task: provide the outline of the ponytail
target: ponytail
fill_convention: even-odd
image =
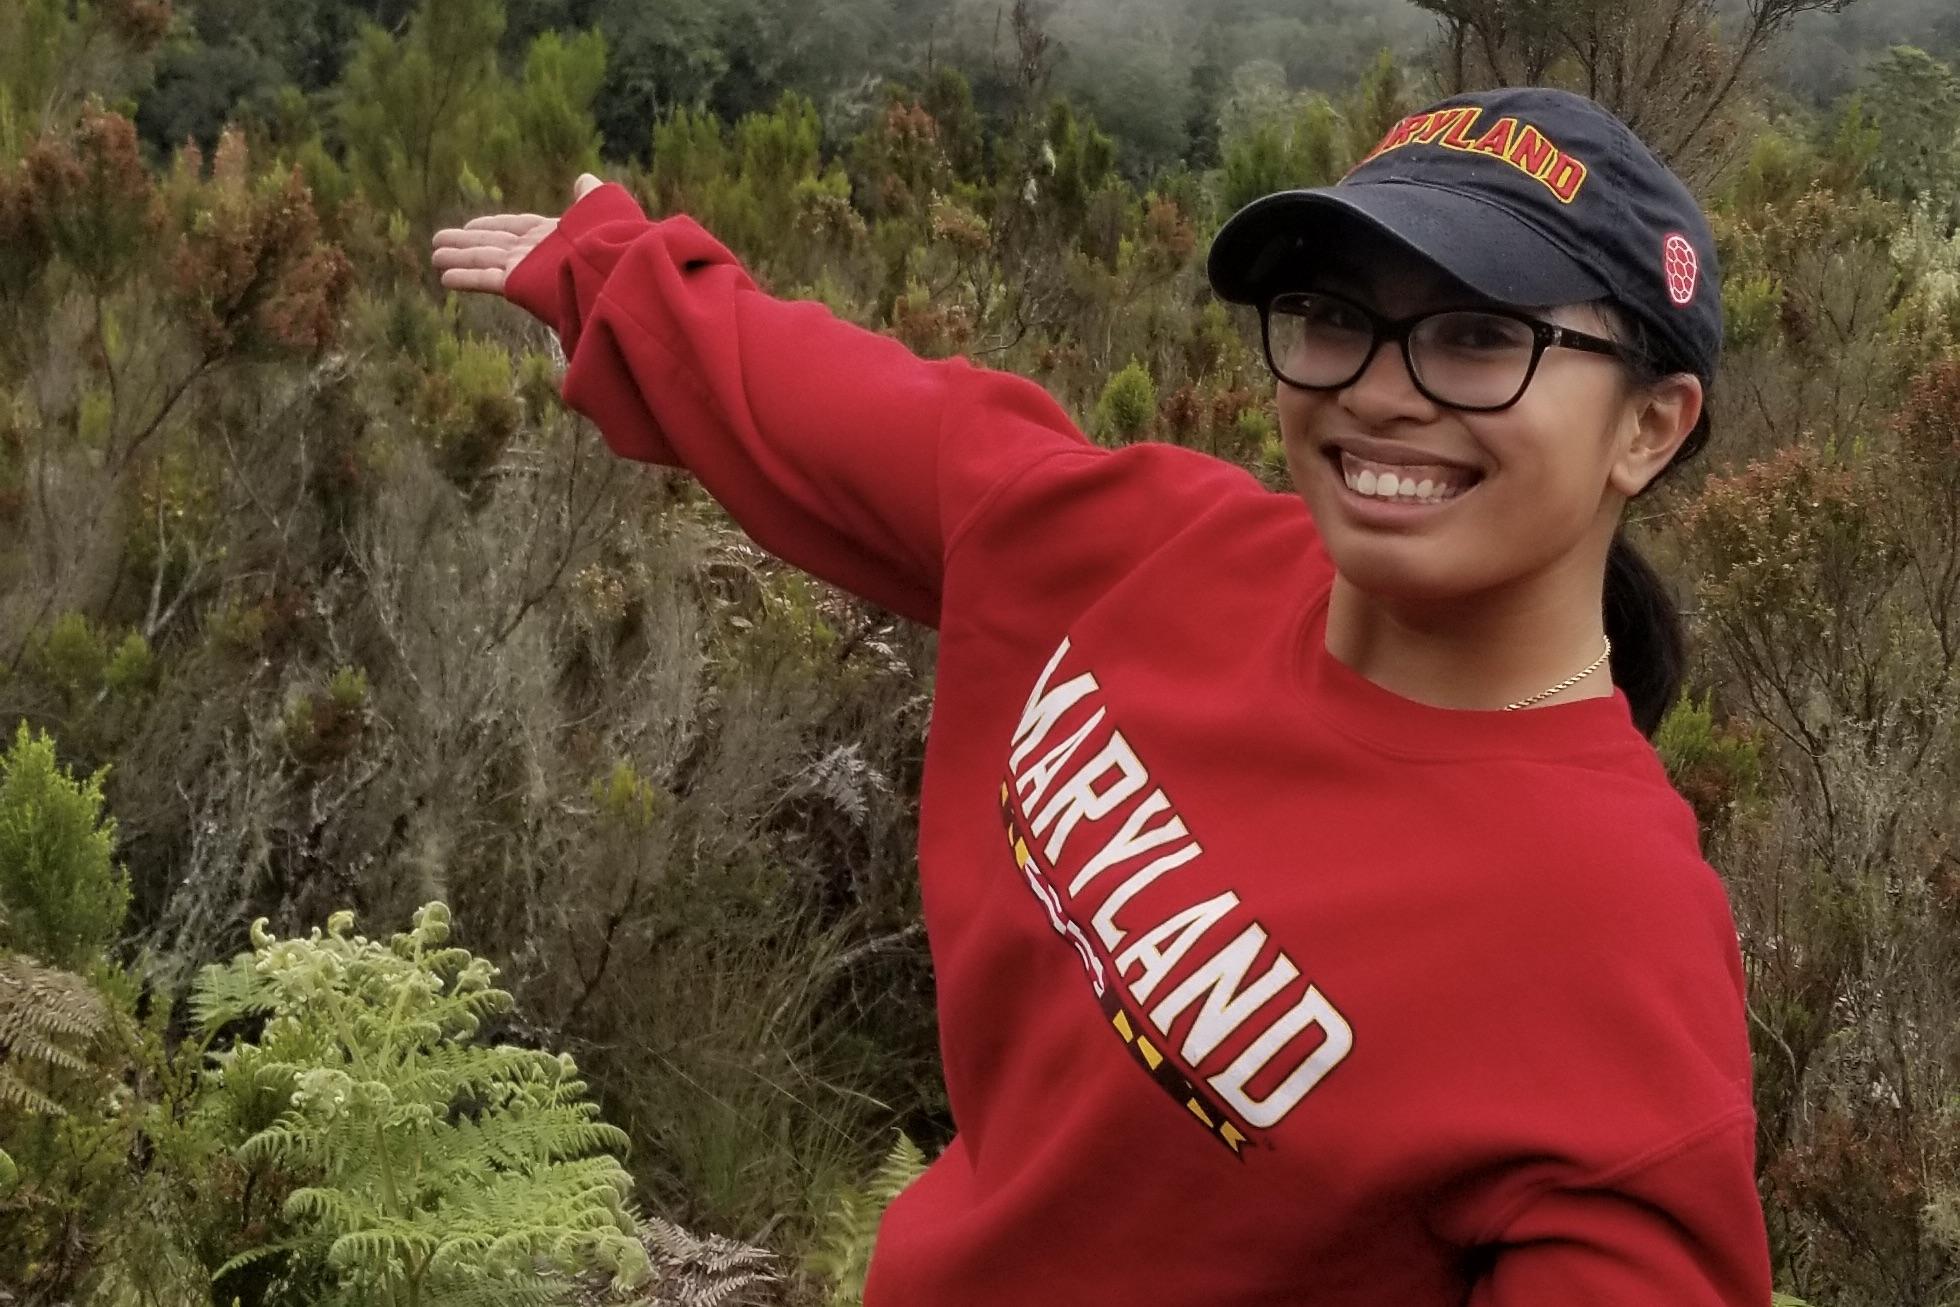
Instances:
[[[1603,609],[1605,633],[1612,643],[1610,665],[1613,681],[1626,694],[1634,723],[1650,739],[1677,697],[1685,674],[1686,650],[1680,615],[1664,582],[1620,530],[1612,538],[1606,565]]]
[[[1667,585],[1619,528],[1612,538],[1606,562],[1603,603],[1604,629],[1612,644],[1610,665],[1613,681],[1626,695],[1634,723],[1650,740],[1679,695],[1686,672],[1686,641],[1680,616]],[[1625,358],[1636,384],[1651,384],[1671,372],[1694,370],[1668,354],[1661,341],[1639,316],[1608,300],[1602,303],[1613,336],[1626,348]],[[1668,463],[1633,497],[1638,498],[1703,449],[1710,432],[1710,417],[1705,403],[1697,422]],[[1712,379],[1703,377],[1705,393]]]

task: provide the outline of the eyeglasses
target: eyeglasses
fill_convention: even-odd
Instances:
[[[1398,341],[1412,380],[1423,396],[1444,407],[1475,412],[1496,412],[1514,405],[1525,393],[1547,347],[1559,346],[1622,358],[1623,350],[1616,342],[1504,309],[1452,309],[1392,320],[1341,296],[1324,292],[1290,292],[1272,296],[1260,305],[1263,344],[1269,368],[1280,381],[1307,390],[1338,390],[1355,382],[1368,367],[1384,339]]]

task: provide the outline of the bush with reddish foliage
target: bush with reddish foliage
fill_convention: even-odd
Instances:
[[[322,242],[319,220],[299,169],[258,179],[246,177],[241,138],[229,132],[215,159],[211,180],[175,198],[185,219],[171,264],[172,287],[180,308],[208,355],[284,349],[311,352],[325,347],[335,332],[338,313],[351,282],[351,266],[338,247]]]
[[[108,29],[116,38],[133,52],[147,52],[160,45],[168,33],[174,15],[171,0],[104,0],[100,4],[100,11]]]
[[[29,280],[41,270],[32,260],[37,252],[44,258],[60,257],[98,293],[106,291],[147,251],[159,225],[154,182],[141,157],[133,122],[120,115],[90,106],[72,132],[46,134],[30,147],[11,186],[0,181],[0,233],[24,243],[22,269],[9,271],[9,279]]]
[[[1681,526],[1703,569],[1699,593],[1718,621],[1755,623],[1785,646],[1829,639],[1886,585],[1900,563],[1900,547],[1881,515],[1878,488],[1857,466],[1837,461],[1813,445],[1791,445],[1731,476],[1711,477],[1682,514]]]

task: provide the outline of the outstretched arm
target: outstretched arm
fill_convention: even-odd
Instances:
[[[501,293],[554,328],[568,353],[564,398],[598,424],[611,449],[624,456],[689,469],[758,543],[785,560],[906,616],[936,624],[944,555],[966,522],[1007,479],[1053,452],[1094,450],[1047,393],[1023,378],[976,368],[962,359],[923,361],[895,340],[844,322],[819,303],[783,301],[763,293],[732,254],[688,216],[649,222],[623,188],[581,177],[579,197],[561,220],[502,214],[437,234],[436,263],[447,286]]]

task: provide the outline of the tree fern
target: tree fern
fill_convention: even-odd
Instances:
[[[279,1167],[306,1180],[286,1198],[284,1252],[297,1261],[322,1264],[336,1277],[342,1303],[388,1302],[414,1307],[512,1307],[550,1301],[553,1273],[595,1269],[610,1279],[633,1284],[651,1269],[625,1201],[631,1181],[616,1156],[628,1143],[622,1132],[600,1121],[570,1056],[475,1042],[484,1019],[511,1006],[488,961],[446,945],[450,916],[434,902],[417,912],[412,929],[383,943],[352,933],[352,913],[338,913],[307,938],[279,939],[255,922],[252,952],[201,973],[191,1007],[209,1034],[242,1017],[264,1017],[261,1034],[215,1053],[209,1093],[237,1119],[240,1103],[271,1093],[281,1097],[277,1118],[245,1139],[238,1157],[253,1167]],[[217,1279],[269,1255],[253,1248],[220,1269]]]

